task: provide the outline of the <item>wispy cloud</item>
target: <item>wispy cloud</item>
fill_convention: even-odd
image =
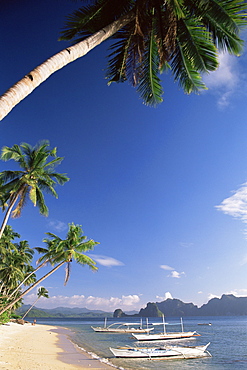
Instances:
[[[68,226],[67,224],[61,221],[57,220],[50,220],[48,223],[48,225],[51,229],[56,231],[57,232],[61,232],[67,230]]]
[[[99,264],[103,266],[109,267],[118,266],[122,266],[125,264],[120,261],[111,257],[100,255],[96,255],[90,254],[90,257],[94,260]]]
[[[185,272],[177,272],[174,268],[169,266],[170,265],[160,265],[160,269],[161,268],[167,271],[171,271],[172,272],[168,275],[167,275],[168,277],[177,278],[182,278],[180,277],[185,276]]]
[[[180,242],[180,246],[184,248],[189,248],[193,246],[195,244],[188,242]]]
[[[69,307],[85,307],[89,309],[94,309],[107,311],[111,312],[118,308],[125,310],[140,310],[140,299],[139,295],[133,295],[124,295],[120,297],[111,297],[107,298],[103,297],[98,297],[90,296],[86,297],[83,295],[63,296],[61,295],[56,296],[52,296],[48,299],[41,297],[37,304],[37,307],[44,308]],[[32,304],[38,296],[34,293],[25,297],[24,304]]]
[[[242,222],[247,223],[247,183],[244,183],[238,190],[233,192],[233,195],[223,200],[220,205],[216,206],[216,208],[224,213],[229,215],[235,218],[239,218]]]
[[[238,190],[233,192],[233,195],[223,200],[220,205],[216,206],[215,208],[220,211],[221,211],[225,214],[229,215],[240,220],[245,224],[247,224],[247,183],[244,183]],[[239,262],[240,266],[243,266],[247,264],[247,254],[245,254]],[[247,239],[247,228],[245,228],[244,233]]]
[[[215,71],[207,75],[205,75],[203,79],[206,85],[209,89],[209,93],[214,93],[217,97],[217,104],[220,109],[227,107],[230,103],[231,98],[238,89],[240,85],[240,79],[242,82],[245,77],[240,71],[239,62],[236,56],[233,56],[226,53],[219,53],[219,68]]]
[[[167,265],[162,265],[159,267],[165,270],[174,270],[174,268]]]
[[[243,257],[241,261],[240,260],[240,265],[243,266],[247,264],[247,254],[244,256]]]

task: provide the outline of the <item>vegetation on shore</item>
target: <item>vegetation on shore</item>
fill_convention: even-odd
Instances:
[[[2,150],[1,160],[5,160],[14,159],[20,166],[22,170],[16,171],[4,171],[0,173],[0,200],[3,211],[7,210],[2,224],[0,238],[0,322],[7,322],[12,312],[22,304],[22,298],[59,268],[66,264],[65,284],[69,281],[70,265],[73,259],[81,265],[88,265],[93,271],[97,270],[96,263],[84,253],[91,250],[99,243],[84,236],[81,226],[73,223],[69,224],[69,228],[65,239],[61,239],[58,235],[48,232],[48,237],[43,240],[47,247],[41,247],[31,248],[26,240],[16,242],[16,239],[21,237],[7,223],[11,214],[14,217],[20,216],[22,209],[26,202],[28,196],[34,205],[38,205],[41,214],[48,215],[48,209],[45,203],[42,191],[44,190],[57,197],[57,194],[54,188],[55,183],[64,184],[68,179],[66,175],[54,172],[54,166],[60,163],[62,158],[56,156],[56,148],[49,150],[48,147],[49,143],[46,141],[32,147],[28,144],[15,145],[11,148],[5,147]],[[52,265],[52,269],[38,280],[36,277],[36,272],[48,264]],[[42,255],[38,260],[38,265],[35,269],[32,265],[35,250]],[[44,287],[39,295],[48,296]],[[54,160],[46,161],[50,156],[54,156]],[[23,285],[27,287],[24,291],[22,289]]]

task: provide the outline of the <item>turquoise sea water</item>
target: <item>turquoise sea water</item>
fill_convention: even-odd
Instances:
[[[113,347],[139,344],[128,334],[95,333],[90,326],[103,326],[103,319],[37,319],[37,323],[51,325],[62,326],[70,329],[71,333],[70,337],[73,342],[87,351],[92,352],[101,358],[107,359],[114,365],[119,368],[123,368],[127,370],[146,370],[150,369],[163,370],[185,370],[189,369],[204,370],[220,370],[247,369],[247,316],[239,317],[193,317],[183,318],[184,326],[184,331],[192,331],[196,330],[201,336],[189,340],[171,341],[168,344],[201,345],[211,342],[208,349],[212,356],[208,358],[179,360],[124,359],[116,358],[110,353],[109,346]],[[160,341],[141,344],[142,346],[152,345],[150,346],[161,345],[165,342]],[[179,322],[181,318],[171,318],[167,317],[166,320],[170,324]],[[179,327],[168,326],[166,331],[172,331],[179,330]],[[133,318],[127,320],[119,319],[119,322],[133,322]],[[197,324],[199,323],[209,323],[213,324],[210,326],[203,326]],[[150,319],[150,322],[160,322],[159,319]],[[107,323],[116,322],[116,319],[110,319]]]

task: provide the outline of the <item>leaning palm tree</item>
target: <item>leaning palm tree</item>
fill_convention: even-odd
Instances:
[[[227,51],[238,56],[241,51],[243,43],[239,36],[241,29],[246,26],[247,3],[243,0],[92,0],[89,5],[82,7],[68,18],[67,27],[62,35],[62,39],[75,41],[74,45],[65,49],[53,56],[29,73],[21,80],[7,91],[0,99],[0,120],[4,118],[11,110],[17,104],[29,94],[52,74],[75,60],[83,56],[106,39],[115,38],[119,40],[112,46],[113,50],[110,55],[109,70],[107,75],[110,81],[121,82],[128,80],[135,86],[146,104],[155,105],[162,101],[162,88],[158,74],[165,69],[170,69],[175,78],[187,93],[196,92],[205,88],[200,75],[214,70],[218,67],[217,56],[217,49]]]
[[[83,253],[93,249],[95,245],[100,244],[91,239],[89,241],[86,236],[84,236],[80,225],[76,225],[73,223],[69,224],[69,228],[66,239],[62,239],[53,233],[46,233],[50,237],[43,239],[47,246],[47,248],[35,247],[38,252],[43,254],[43,256],[39,258],[38,263],[45,261],[49,261],[50,264],[55,267],[29,287],[10,303],[6,304],[4,308],[0,309],[0,315],[12,307],[34,288],[51,275],[62,266],[66,264],[66,271],[64,283],[66,284],[69,278],[70,266],[73,260],[82,266],[87,265],[94,271],[97,271],[96,263],[88,256]]]
[[[54,167],[60,163],[63,158],[56,156],[56,148],[49,150],[49,141],[43,141],[33,147],[27,143],[23,143],[20,145],[15,145],[12,147],[3,147],[0,158],[4,161],[12,159],[18,163],[21,169],[18,171],[7,170],[0,173],[0,195],[3,210],[7,209],[0,230],[0,237],[1,239],[5,227],[12,212],[12,217],[19,217],[26,202],[28,195],[35,207],[37,205],[42,215],[48,215],[48,209],[44,200],[43,191],[51,194],[57,198],[58,196],[54,188],[56,183],[62,185],[70,179],[64,174],[60,174],[54,171]],[[48,161],[50,157],[54,157],[51,161]]]
[[[37,294],[37,298],[34,302],[26,312],[23,316],[22,319],[24,319],[31,310],[33,307],[41,297],[49,298],[48,292],[45,287],[40,287],[38,290]]]

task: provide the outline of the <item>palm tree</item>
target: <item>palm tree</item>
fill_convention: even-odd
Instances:
[[[109,63],[108,77],[110,81],[121,82],[128,80],[135,86],[146,104],[155,105],[162,101],[162,88],[158,73],[169,68],[186,93],[197,92],[205,87],[201,79],[201,74],[215,70],[218,66],[217,57],[217,49],[227,51],[238,56],[241,51],[243,43],[239,36],[241,29],[246,26],[246,17],[247,5],[244,0],[112,0],[94,0],[68,17],[67,27],[62,34],[62,39],[69,40],[75,40],[75,44],[53,56],[29,73],[21,80],[7,91],[0,99],[0,120],[4,118],[12,109],[16,105],[52,74],[77,59],[83,56],[106,39],[115,38],[119,40],[112,47],[111,59]]]
[[[14,231],[10,225],[6,225],[4,232],[1,239],[0,240],[0,253],[1,259],[2,261],[4,257],[8,252],[8,251],[15,247],[13,242],[15,238],[20,238],[20,234]]]
[[[31,310],[38,300],[42,297],[49,298],[48,292],[44,287],[40,287],[38,290],[37,294],[37,298],[34,302],[26,312],[23,316],[22,319],[24,319]]]
[[[50,237],[43,240],[47,245],[47,248],[35,247],[38,252],[43,254],[43,256],[39,258],[38,263],[49,261],[50,264],[55,267],[50,271],[38,280],[22,293],[15,299],[0,310],[0,316],[14,305],[34,288],[51,275],[63,265],[66,264],[66,271],[64,285],[68,282],[70,270],[70,266],[73,260],[73,259],[82,266],[87,265],[94,271],[97,271],[96,263],[88,256],[82,253],[93,249],[95,245],[100,244],[91,239],[88,241],[86,236],[84,236],[80,225],[75,225],[74,223],[70,224],[66,239],[62,239],[53,233],[46,233]]]
[[[23,281],[27,285],[34,283],[36,279],[34,272],[34,268],[31,266],[34,250],[29,247],[27,241],[21,241],[18,243],[14,243],[13,241],[16,237],[20,238],[20,235],[14,232],[11,226],[7,225],[5,229],[2,237],[0,240],[0,305],[3,306],[3,302],[10,299],[10,297],[14,294],[17,296],[20,292],[20,288],[18,284]]]
[[[26,202],[28,195],[35,207],[37,205],[42,215],[48,215],[48,209],[44,201],[43,190],[51,194],[57,198],[58,196],[54,188],[56,182],[61,185],[70,179],[64,174],[61,174],[54,172],[54,167],[60,163],[63,158],[56,156],[56,148],[49,150],[49,141],[43,141],[33,147],[27,143],[23,143],[20,145],[15,145],[12,147],[3,147],[0,159],[4,161],[12,159],[20,165],[21,170],[17,171],[4,171],[0,173],[0,192],[1,202],[3,205],[3,210],[7,209],[0,230],[0,237],[1,239],[5,227],[12,212],[12,217],[17,217],[21,215],[21,212]],[[50,156],[55,158],[48,162]],[[16,206],[14,210],[12,209]]]

